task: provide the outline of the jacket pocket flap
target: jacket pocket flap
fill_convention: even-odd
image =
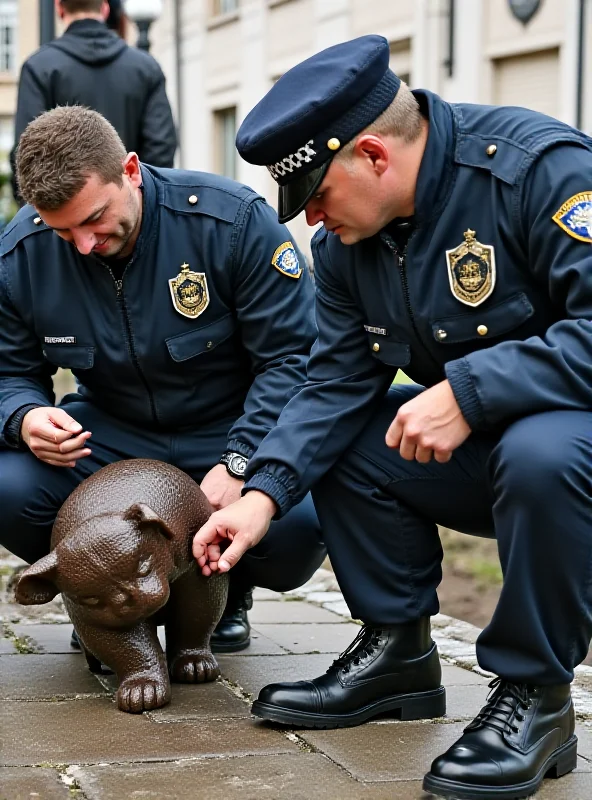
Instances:
[[[518,293],[503,301],[486,309],[476,308],[471,312],[432,321],[431,325],[434,338],[441,344],[465,342],[474,339],[490,339],[498,337],[518,327],[534,314],[534,309],[527,296],[523,293]]]
[[[43,354],[48,361],[57,366],[68,369],[88,369],[93,367],[94,363],[94,359],[95,347],[91,346],[56,344],[49,344],[45,343],[43,347]]]
[[[182,362],[205,352],[209,352],[215,349],[219,344],[227,339],[233,334],[235,327],[232,315],[228,314],[223,317],[205,326],[169,338],[165,340],[169,352],[173,360],[177,362]]]
[[[405,343],[393,341],[388,338],[371,333],[368,333],[368,344],[373,356],[382,362],[390,366],[401,367],[408,365],[410,361],[410,346]]]

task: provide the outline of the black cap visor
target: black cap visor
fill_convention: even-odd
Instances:
[[[324,164],[301,177],[293,180],[283,186],[279,186],[278,201],[278,218],[281,223],[285,223],[297,216],[305,207],[308,202],[316,191],[323,180],[333,159],[328,159]]]

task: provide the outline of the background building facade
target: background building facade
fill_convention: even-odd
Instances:
[[[366,33],[380,33],[391,42],[391,67],[412,86],[431,89],[451,101],[522,105],[544,112],[592,132],[592,0],[516,0],[359,0],[165,0],[163,17],[153,26],[153,54],[159,59],[168,78],[169,93],[180,124],[182,166],[224,173],[251,185],[275,204],[275,185],[265,170],[242,162],[234,153],[234,136],[238,125],[255,103],[289,67],[326,46]],[[290,224],[295,237],[305,246],[310,234],[302,215]],[[514,14],[511,4],[518,14],[539,6],[526,25]]]
[[[327,46],[366,33],[382,33],[391,43],[391,67],[412,86],[431,89],[451,101],[522,105],[535,108],[592,133],[592,0],[391,0],[164,0],[162,17],[151,27],[152,53],[160,62],[167,77],[168,94],[174,109],[180,136],[179,166],[223,173],[253,186],[275,204],[275,184],[265,170],[242,162],[235,152],[234,141],[237,126],[252,107],[289,67]],[[16,102],[16,83],[21,62],[39,45],[39,0],[0,0],[0,165],[3,169],[12,141],[12,118]],[[295,236],[305,246],[311,235],[302,217],[290,224]],[[537,10],[525,24],[515,15]],[[130,43],[135,39],[135,29],[129,26]]]

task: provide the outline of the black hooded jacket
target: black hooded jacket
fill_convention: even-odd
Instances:
[[[146,52],[129,46],[103,23],[93,19],[83,19],[72,22],[61,37],[43,46],[24,62],[20,76],[15,127],[15,145],[11,160],[13,167],[16,148],[20,136],[30,121],[43,112],[60,105],[83,105],[98,111],[110,121],[121,137],[127,150],[136,152],[142,162],[160,167],[172,167],[177,141],[171,110],[166,94],[164,74],[155,59]]]

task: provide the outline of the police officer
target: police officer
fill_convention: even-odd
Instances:
[[[250,162],[266,165],[279,185],[279,218],[285,222],[304,209],[309,225],[324,224],[314,237],[318,338],[309,363],[307,383],[290,402],[249,463],[242,499],[211,517],[194,539],[194,551],[205,572],[228,569],[263,536],[271,518],[286,513],[311,487],[332,563],[353,617],[365,622],[357,638],[324,675],[313,680],[265,686],[252,710],[260,717],[292,725],[330,727],[358,724],[386,710],[408,719],[444,714],[444,692],[428,619],[438,611],[441,551],[436,522],[465,532],[496,537],[505,580],[495,615],[476,643],[480,666],[496,674],[488,702],[457,743],[434,762],[423,786],[432,793],[454,798],[523,798],[535,792],[546,774],[560,776],[576,766],[576,741],[570,688],[574,667],[585,657],[592,632],[592,280],[592,140],[550,117],[523,109],[450,104],[428,91],[410,92],[389,69],[389,44],[382,37],[368,36],[324,50],[286,73],[245,119],[236,138],[240,154]],[[419,384],[389,388],[399,367]],[[220,555],[220,544],[230,532],[234,542]]]
[[[240,497],[246,463],[304,377],[306,363],[315,332],[312,314],[313,292],[304,259],[271,208],[251,189],[224,178],[201,173],[147,167],[125,149],[114,128],[99,113],[73,105],[44,113],[29,125],[22,137],[18,158],[19,182],[27,202],[0,239],[0,506],[3,514],[0,543],[29,563],[48,553],[52,523],[62,502],[81,481],[102,466],[122,458],[148,457],[174,464],[196,479],[216,509]],[[249,644],[248,609],[254,584],[284,590],[301,585],[321,563],[325,552],[310,496],[272,529],[270,537],[230,582],[228,605],[211,643],[218,652],[241,650]],[[80,387],[55,408],[51,377],[59,366],[73,371]]]

